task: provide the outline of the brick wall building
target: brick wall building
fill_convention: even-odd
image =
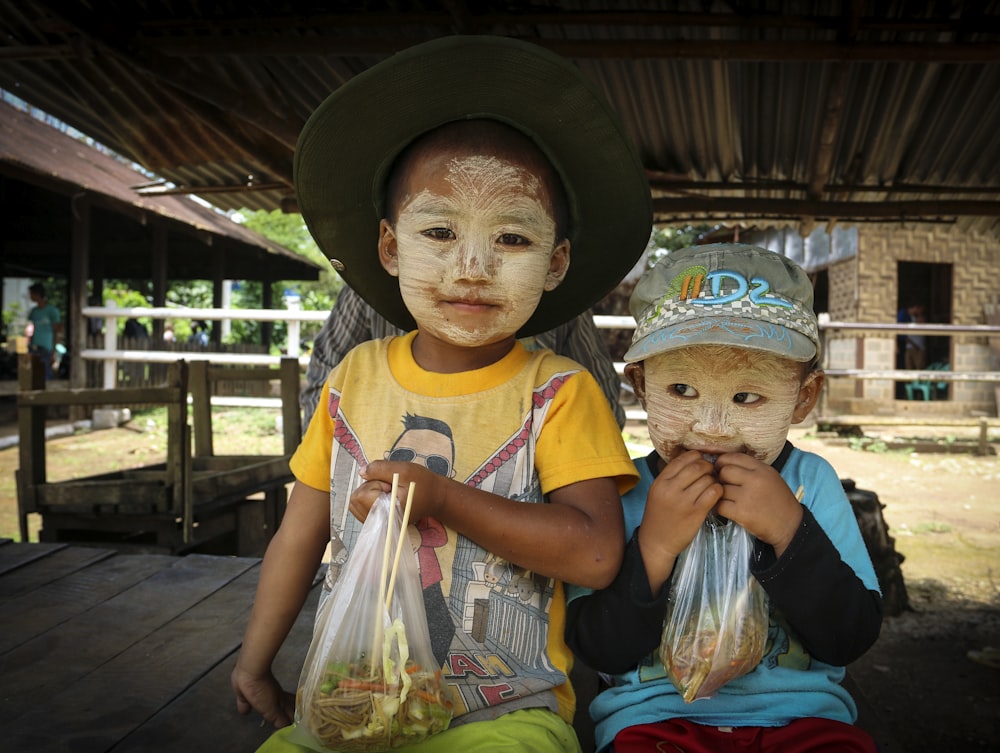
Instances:
[[[914,285],[914,295],[930,300],[928,323],[985,324],[985,307],[1000,303],[1000,242],[990,237],[970,234],[942,226],[870,226],[858,228],[856,256],[831,263],[827,268],[828,308],[831,320],[854,322],[895,322],[897,311],[908,300],[906,287],[909,273],[926,278],[923,285]],[[826,410],[835,413],[904,415],[997,416],[995,385],[988,382],[951,382],[931,400],[901,399],[894,380],[864,380],[840,377],[827,380]],[[832,369],[892,370],[896,368],[897,340],[892,333],[828,332],[826,366]],[[952,371],[996,371],[1000,366],[986,336],[956,335],[949,338],[930,338],[938,362],[945,362]]]

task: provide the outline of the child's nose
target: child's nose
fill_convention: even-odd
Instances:
[[[467,240],[459,245],[456,263],[456,270],[460,279],[473,280],[488,280],[494,275],[496,264],[496,255],[489,243],[471,241]]]
[[[694,431],[706,437],[727,437],[731,432],[728,411],[724,406],[712,406],[702,410],[697,419],[693,427]]]

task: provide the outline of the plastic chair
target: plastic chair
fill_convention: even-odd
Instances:
[[[941,397],[944,398],[947,394],[947,390],[949,386],[949,382],[945,381],[940,381],[932,383],[932,391],[935,398]],[[950,371],[950,365],[946,362],[935,362],[928,366],[929,371],[930,370]]]

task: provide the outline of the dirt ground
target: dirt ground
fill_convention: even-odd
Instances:
[[[919,432],[898,427],[891,432],[867,426],[865,437],[852,439],[818,435],[814,427],[794,428],[790,438],[796,446],[825,456],[843,478],[853,478],[858,489],[877,493],[896,550],[905,557],[901,567],[911,610],[885,619],[878,643],[849,669],[857,686],[895,740],[883,753],[985,753],[1000,750],[1000,670],[970,659],[986,648],[1000,649],[1000,460],[995,453],[981,458],[968,452],[911,452]],[[50,480],[81,475],[81,469],[91,472],[158,461],[164,451],[162,433],[154,430],[159,417],[141,416],[128,427],[54,439],[48,445]],[[0,449],[0,535],[16,537],[16,503],[13,472],[17,465],[17,448]],[[267,451],[267,441],[281,445],[271,417],[262,418],[253,431],[245,415],[234,416],[234,428],[217,435],[239,437],[242,451],[250,438],[263,444],[253,451]],[[957,449],[964,435],[939,435],[935,442],[941,450]],[[626,427],[637,444],[647,442],[644,425]],[[1000,433],[995,433],[991,450],[1000,449]],[[894,449],[893,437],[902,437],[902,449]]]
[[[911,610],[885,619],[878,643],[849,669],[857,684],[906,753],[985,753],[1000,750],[1000,668],[992,668],[969,658],[987,647],[1000,649],[1000,461],[995,454],[980,458],[967,452],[912,452],[885,448],[896,437],[915,437],[919,432],[895,427],[890,431],[866,427],[867,440],[819,439],[814,429],[792,431],[792,443],[827,458],[843,478],[853,478],[858,488],[875,492],[884,506],[883,514],[897,550],[905,557],[902,568]],[[939,436],[942,450],[960,444],[961,436]]]

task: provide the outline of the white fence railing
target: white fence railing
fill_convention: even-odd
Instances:
[[[83,316],[105,318],[105,341],[102,349],[85,349],[81,358],[104,361],[104,385],[113,387],[118,361],[168,362],[178,359],[178,353],[169,351],[119,350],[117,346],[117,318],[147,317],[157,319],[223,320],[282,321],[288,324],[286,356],[298,357],[303,369],[308,363],[309,355],[301,355],[300,322],[325,322],[330,312],[301,310],[297,301],[291,300],[287,309],[238,309],[139,307],[121,308],[111,305],[83,308]],[[980,325],[871,323],[820,321],[820,334],[823,352],[827,353],[826,340],[832,332],[863,331],[897,334],[905,333],[944,336],[965,334],[1000,338],[1000,325]],[[1000,371],[920,371],[826,368],[826,376],[859,379],[872,379],[1000,382]],[[183,357],[189,360],[208,360],[218,364],[247,365],[277,365],[282,357],[265,354],[222,353],[206,351],[184,352]],[[599,329],[635,329],[635,320],[630,316],[595,315],[593,320]],[[617,373],[623,374],[624,363],[615,362]]]

